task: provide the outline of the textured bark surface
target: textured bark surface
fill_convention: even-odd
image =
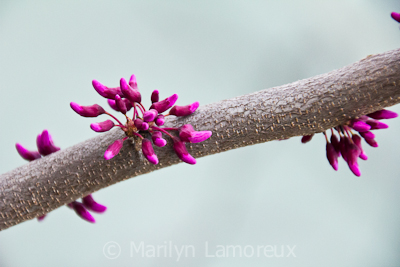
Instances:
[[[194,114],[185,118],[168,118],[165,127],[174,127],[190,123],[197,130],[213,130],[213,136],[205,142],[187,145],[188,151],[196,158],[249,145],[323,131],[346,122],[350,119],[373,112],[400,102],[400,49],[381,54],[370,56],[356,63],[328,73],[292,83],[200,107]],[[154,148],[160,162],[157,166],[151,164],[136,150],[134,142],[125,142],[122,150],[116,157],[108,161],[103,160],[104,151],[115,140],[124,137],[122,130],[117,129],[25,165],[0,176],[0,230],[39,216],[81,197],[105,187],[132,177],[179,163],[181,162],[174,153],[170,144],[163,148]]]

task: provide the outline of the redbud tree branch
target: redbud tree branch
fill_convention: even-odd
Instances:
[[[350,119],[373,112],[400,102],[400,49],[381,54],[370,56],[356,63],[328,73],[292,83],[200,107],[193,115],[181,118],[169,116],[166,122],[166,127],[178,127],[184,124],[192,124],[196,130],[213,130],[212,138],[200,143],[187,145],[188,151],[197,158],[241,147],[278,139],[321,132],[346,122]],[[119,154],[109,161],[104,160],[103,155],[107,147],[117,139],[124,137],[122,129],[117,129],[22,166],[0,176],[0,230],[4,229],[44,214],[81,197],[121,181],[165,167],[180,163],[170,144],[162,148],[154,147],[159,159],[159,165],[151,165],[136,148],[134,142],[124,142],[124,146]]]

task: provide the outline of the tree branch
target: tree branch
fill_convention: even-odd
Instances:
[[[193,115],[183,118],[167,118],[166,127],[176,127],[186,124],[192,124],[196,130],[212,130],[214,135],[203,143],[188,145],[188,150],[194,157],[201,157],[241,147],[264,142],[320,132],[345,123],[350,119],[373,112],[400,102],[400,49],[368,57],[356,63],[328,73],[292,83],[200,107]],[[20,167],[0,176],[0,230],[39,216],[81,197],[118,182],[165,167],[180,163],[170,144],[162,148],[154,148],[160,162],[157,166],[149,164],[132,142],[125,142],[122,150],[116,157],[108,161],[103,158],[104,151],[114,140],[123,138],[124,133],[119,129],[104,134]]]

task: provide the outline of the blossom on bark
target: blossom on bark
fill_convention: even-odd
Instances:
[[[60,147],[55,146],[51,136],[48,130],[44,130],[41,134],[38,135],[36,140],[37,146],[38,151],[31,151],[27,149],[20,144],[16,142],[16,148],[21,157],[28,161],[32,161],[51,154],[60,150]],[[94,223],[95,221],[94,217],[89,213],[88,209],[95,212],[102,213],[106,210],[106,206],[97,203],[93,198],[91,194],[82,198],[82,202],[74,201],[66,205],[71,208],[83,219],[89,222]],[[93,127],[97,130],[102,127],[110,128],[110,122],[113,124],[113,121],[107,122],[99,123]],[[41,221],[45,218],[47,214],[45,214],[36,218]],[[80,111],[82,109],[77,109]],[[73,106],[71,103],[71,107]]]
[[[352,172],[357,176],[362,176],[357,162],[358,158],[365,160],[369,159],[362,148],[362,137],[366,143],[373,147],[378,147],[378,144],[375,139],[375,135],[370,131],[372,130],[388,128],[388,125],[379,121],[379,120],[396,118],[399,114],[388,110],[383,109],[349,121],[347,124],[337,126],[331,129],[331,135],[329,140],[327,133],[323,131],[326,141],[326,153],[329,163],[333,168],[334,170],[338,170],[338,158],[342,157],[345,161]],[[306,135],[302,137],[302,143],[306,143],[310,141],[313,135]],[[353,132],[354,131],[358,132],[358,134]]]
[[[116,156],[123,147],[123,142],[129,138],[133,138],[141,147],[142,152],[145,157],[150,163],[155,164],[160,163],[154,151],[152,143],[158,147],[162,147],[167,144],[167,140],[163,138],[163,135],[167,136],[172,142],[172,146],[179,159],[190,164],[195,164],[196,160],[188,153],[185,143],[196,143],[204,141],[212,135],[212,131],[195,131],[192,126],[188,124],[181,127],[173,128],[159,128],[165,124],[165,117],[170,116],[188,116],[195,112],[199,106],[199,101],[186,106],[175,105],[179,95],[175,94],[160,101],[159,98],[159,90],[154,90],[151,95],[151,100],[152,104],[147,111],[141,102],[142,97],[137,86],[136,76],[132,75],[128,83],[124,78],[120,78],[120,87],[108,87],[95,80],[92,83],[95,90],[106,99],[111,108],[123,114],[126,119],[126,123],[122,123],[115,117],[97,104],[89,106],[82,106],[71,101],[70,107],[79,115],[85,117],[95,117],[105,114],[113,118],[116,123],[110,120],[90,124],[91,129],[97,132],[104,132],[118,126],[125,133],[126,137],[114,141],[106,150],[104,154],[105,160],[109,160]],[[126,113],[133,108],[133,116],[129,117]],[[161,114],[170,109],[169,113],[165,115]],[[150,138],[145,138],[144,136],[150,136]]]

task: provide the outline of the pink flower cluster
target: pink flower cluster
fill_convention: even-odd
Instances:
[[[326,147],[327,159],[334,170],[338,170],[338,158],[342,156],[352,172],[357,176],[361,175],[357,161],[357,159],[367,160],[368,158],[363,149],[361,143],[361,136],[365,141],[366,143],[373,147],[378,147],[378,144],[375,140],[375,135],[370,131],[372,130],[388,128],[388,125],[379,121],[382,119],[387,119],[396,118],[399,114],[388,110],[383,109],[350,121],[345,125],[341,125],[331,129],[330,143],[329,141],[326,132],[323,132],[326,140]],[[302,137],[301,142],[306,143],[312,139],[313,135],[307,135]],[[339,134],[339,138],[336,136],[334,130]],[[359,135],[355,134],[352,130],[357,131]]]
[[[183,161],[190,164],[195,164],[196,160],[188,152],[184,143],[196,143],[201,142],[207,139],[212,135],[212,131],[195,131],[191,125],[187,124],[177,128],[165,128],[159,127],[164,125],[165,117],[171,115],[179,117],[191,115],[199,106],[199,102],[195,102],[189,105],[183,106],[179,106],[175,105],[179,95],[175,94],[159,102],[159,90],[154,90],[151,95],[151,106],[147,111],[141,102],[141,93],[139,92],[135,75],[132,75],[128,83],[124,78],[120,78],[120,87],[107,87],[95,80],[91,81],[94,88],[101,96],[108,99],[108,103],[112,109],[123,114],[126,119],[126,123],[122,124],[118,119],[103,109],[100,105],[96,104],[89,106],[82,106],[73,102],[70,103],[71,108],[82,117],[96,117],[103,114],[109,115],[116,121],[108,120],[90,125],[92,130],[98,132],[104,132],[108,131],[114,127],[119,127],[124,131],[126,136],[122,139],[117,140],[108,147],[104,154],[104,159],[109,160],[118,154],[122,147],[124,141],[131,137],[135,139],[135,142],[140,143],[143,154],[150,163],[154,164],[158,164],[159,160],[153,149],[152,143],[156,146],[161,147],[165,146],[168,142],[163,138],[163,134],[171,138],[173,148],[177,156]],[[126,114],[133,108],[133,116],[131,118]],[[149,133],[151,140],[142,136]],[[168,114],[164,115],[162,113],[168,110],[170,109]],[[169,132],[177,132],[175,136]]]
[[[31,151],[27,149],[17,142],[16,148],[21,157],[28,161],[32,161],[51,154],[60,150],[60,148],[54,145],[52,138],[48,131],[44,130],[41,134],[38,135],[36,140],[38,151]],[[101,213],[105,212],[107,208],[104,206],[94,201],[92,195],[89,195],[82,198],[82,202],[74,201],[68,204],[67,206],[73,209],[79,217],[89,222],[94,223],[95,221],[94,217],[90,214],[89,210],[96,212]],[[43,215],[37,218],[40,221],[44,219],[46,215]]]

